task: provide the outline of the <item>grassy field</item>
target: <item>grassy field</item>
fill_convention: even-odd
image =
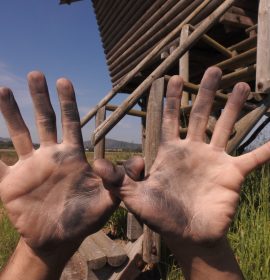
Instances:
[[[235,220],[228,235],[231,244],[245,276],[249,280],[266,280],[270,279],[270,181],[270,166],[268,165],[252,173],[247,179],[243,187],[240,204]],[[10,224],[0,203],[0,268],[1,268],[14,248],[18,239],[18,236]],[[164,246],[162,249],[162,259],[158,271],[161,277],[151,279],[157,279],[176,280],[183,279],[179,268],[176,264],[173,257]],[[123,210],[118,210],[112,217],[107,225],[116,237],[125,237],[126,223],[126,212]],[[115,162],[119,160],[126,159],[133,155],[132,153],[108,153],[107,158]],[[13,164],[17,158],[14,152],[0,152],[0,158],[9,164]],[[93,158],[93,153],[87,153],[87,159],[91,162]]]

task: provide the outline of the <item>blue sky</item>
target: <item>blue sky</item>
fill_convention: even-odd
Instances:
[[[101,42],[91,1],[85,0],[68,5],[59,5],[57,0],[46,1],[42,0],[29,0],[25,1],[19,0],[1,0],[0,7],[1,14],[0,19],[0,86],[9,86],[13,91],[25,120],[31,133],[34,142],[38,142],[31,101],[26,80],[27,73],[32,70],[39,70],[45,73],[51,95],[52,103],[58,116],[59,134],[59,140],[61,137],[59,107],[55,87],[55,81],[60,77],[66,77],[72,80],[76,91],[79,110],[81,117],[92,107],[111,89],[111,85]],[[137,118],[125,117],[112,131],[107,137],[139,143],[141,138],[140,127],[140,122]],[[89,140],[94,125],[93,121],[83,129],[84,140]],[[4,137],[8,136],[2,116],[0,122],[0,136]],[[113,100],[111,104],[117,104],[127,96],[122,94],[120,97]]]

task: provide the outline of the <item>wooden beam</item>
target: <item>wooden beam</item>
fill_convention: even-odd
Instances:
[[[180,58],[179,63],[179,73],[186,82],[189,82],[189,51],[188,51]],[[180,37],[180,47],[186,41],[189,35],[189,25],[184,25],[186,26],[183,26]],[[183,91],[181,101],[181,106],[188,106],[189,104],[189,93],[185,91]]]
[[[161,133],[161,128],[163,108],[163,100],[165,93],[165,81],[163,77],[153,82],[150,92],[147,108],[146,129],[145,152],[145,175],[149,174],[151,167],[155,160],[158,150],[160,141]],[[159,262],[160,258],[160,236],[156,233],[151,230],[146,226],[144,226],[143,256],[144,261],[148,263],[155,263]]]
[[[254,127],[261,118],[267,111],[270,107],[270,103],[269,96],[268,97],[261,106],[247,114],[246,116],[241,119],[236,123],[235,128],[236,133],[235,135],[229,142],[226,149],[229,154],[233,152],[235,150],[248,134]]]
[[[270,93],[270,52],[269,48],[270,44],[270,4],[269,0],[260,0],[259,10],[258,23],[258,42],[257,49],[258,47],[257,56],[257,60],[256,83],[256,91],[261,92],[265,92]]]
[[[94,160],[99,159],[101,159],[105,157],[105,136],[101,141],[94,146]],[[97,127],[102,124],[102,123],[106,118],[106,113],[105,106],[104,106],[97,111],[95,124],[96,126]]]
[[[127,114],[127,115],[139,117],[144,118],[146,117],[146,112],[141,111],[132,109],[128,111]],[[110,104],[106,105],[106,110],[111,111],[115,111],[118,107],[118,106]]]
[[[240,51],[245,51],[249,49],[253,48],[257,46],[257,36],[255,36],[246,39],[240,42],[229,47],[228,50],[233,51],[242,52]]]
[[[238,55],[234,56],[234,57],[223,61],[215,65],[218,67],[223,70],[232,70],[236,69],[240,67],[244,67],[248,66],[248,65],[256,62],[256,54],[257,48],[254,48]]]

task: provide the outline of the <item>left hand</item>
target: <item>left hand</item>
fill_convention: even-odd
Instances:
[[[30,134],[22,118],[11,90],[6,88],[0,88],[0,106],[8,127],[12,141],[19,157],[19,161],[13,166],[9,167],[0,161],[0,196],[10,219],[26,244],[37,253],[51,253],[55,250],[69,247],[74,251],[86,236],[95,232],[101,228],[119,204],[119,199],[111,195],[109,191],[104,188],[101,180],[92,169],[86,159],[80,127],[80,121],[73,87],[70,81],[63,79],[58,80],[57,89],[61,108],[63,141],[58,144],[56,130],[55,114],[51,105],[47,85],[44,75],[39,72],[33,72],[28,75],[29,86],[35,109],[36,122],[40,139],[40,148],[36,150],[33,147]],[[120,174],[115,172],[113,176],[116,181]]]

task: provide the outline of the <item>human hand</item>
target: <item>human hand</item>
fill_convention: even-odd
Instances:
[[[101,228],[115,209],[119,203],[119,199],[114,197],[103,187],[101,179],[94,173],[85,156],[80,126],[79,114],[77,108],[73,86],[67,79],[58,79],[57,88],[61,107],[63,142],[58,145],[55,118],[55,114],[51,105],[45,77],[40,72],[33,72],[28,75],[29,86],[35,109],[36,122],[40,139],[40,149],[34,150],[29,132],[21,116],[15,100],[10,89],[0,88],[0,106],[6,122],[12,140],[20,160],[13,166],[9,167],[0,161],[0,196],[10,219],[26,244],[38,254],[53,254],[56,250],[60,251],[69,247],[72,251],[67,253],[71,255],[85,237]],[[119,175],[114,173],[114,179]]]
[[[216,68],[209,68],[203,77],[198,95],[190,116],[188,131],[186,139],[179,140],[179,109],[183,83],[182,79],[176,76],[171,78],[168,85],[166,103],[163,118],[161,141],[157,156],[148,176],[141,182],[135,182],[126,175],[122,185],[113,187],[110,183],[110,174],[111,166],[107,162],[106,173],[104,171],[106,164],[103,159],[95,162],[94,169],[103,177],[104,185],[116,195],[123,200],[127,208],[131,211],[153,230],[161,234],[168,243],[189,241],[194,244],[207,244],[216,242],[224,237],[229,227],[237,208],[241,186],[246,175],[260,164],[270,159],[269,144],[266,144],[260,148],[248,154],[238,157],[231,157],[225,151],[228,140],[242,106],[250,91],[248,84],[240,83],[235,86],[222,113],[216,125],[210,144],[204,143],[204,135],[208,119],[221,76],[221,71]]]

